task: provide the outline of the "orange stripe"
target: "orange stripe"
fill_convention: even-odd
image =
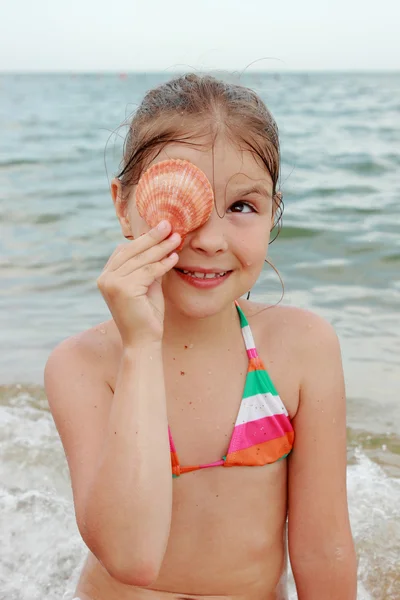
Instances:
[[[180,473],[186,473],[198,470],[200,469],[200,466],[189,466],[185,467],[181,467],[180,469]]]
[[[172,473],[175,475],[179,475],[180,473],[180,469],[178,457],[176,452],[170,452],[171,460]]]
[[[258,357],[254,358],[249,359],[248,370],[248,372],[250,372],[258,370],[265,370],[264,367],[264,366],[260,358]]]
[[[224,466],[261,466],[267,464],[273,463],[286,454],[289,453],[292,448],[294,439],[294,432],[290,431],[283,436],[275,439],[267,441],[255,446],[228,454]]]

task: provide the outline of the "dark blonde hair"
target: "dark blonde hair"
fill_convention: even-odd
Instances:
[[[264,103],[254,91],[244,86],[225,82],[208,75],[201,75],[190,73],[173,79],[148,92],[132,118],[125,141],[121,170],[117,176],[121,182],[123,190],[129,193],[131,186],[136,185],[147,165],[170,143],[187,143],[193,145],[194,139],[211,134],[214,140],[221,130],[236,144],[242,144],[263,162],[272,179],[275,220],[275,225],[280,224],[283,211],[282,193],[277,191],[280,174],[280,150],[278,128],[274,119]]]

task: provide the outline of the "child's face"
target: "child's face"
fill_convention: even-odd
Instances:
[[[165,275],[163,279],[163,288],[166,302],[170,301],[187,315],[202,317],[214,314],[225,306],[249,291],[255,283],[261,271],[266,257],[273,220],[272,180],[264,165],[247,149],[240,150],[223,136],[216,139],[213,150],[209,145],[191,146],[184,144],[169,144],[151,164],[168,159],[182,159],[190,161],[204,172],[213,186],[215,197],[215,206],[209,220],[201,227],[187,235],[175,269]],[[194,271],[201,268],[232,272],[214,287],[202,288],[192,285],[175,270],[181,268]],[[150,229],[138,214],[135,203],[135,188],[129,200],[127,217],[134,238]]]

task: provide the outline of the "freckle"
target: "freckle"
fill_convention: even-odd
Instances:
[[[189,403],[191,406],[192,402],[192,401],[190,401]]]
[[[116,434],[116,431],[113,433]]]
[[[185,372],[184,371],[180,371],[181,376],[182,375],[185,375]]]
[[[174,360],[176,360],[174,356],[173,359]]]
[[[94,408],[97,408],[97,405],[94,405]]]
[[[217,499],[219,496],[220,495],[216,495]]]
[[[184,348],[187,349],[188,349],[188,345],[184,345]]]

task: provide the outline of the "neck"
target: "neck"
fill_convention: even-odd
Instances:
[[[214,347],[225,343],[236,336],[240,328],[239,324],[239,320],[235,304],[232,302],[221,311],[209,317],[197,318],[189,317],[178,310],[175,306],[168,303],[165,308],[164,331],[164,341],[167,346],[188,347],[212,345]]]

